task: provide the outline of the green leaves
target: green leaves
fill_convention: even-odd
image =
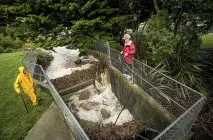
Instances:
[[[153,15],[149,20],[146,27],[143,33],[143,40],[150,50],[148,51],[149,57],[148,59],[152,61],[152,63],[157,64],[162,61],[163,61],[166,66],[165,69],[168,70],[168,74],[182,83],[199,91],[203,92],[204,90],[200,80],[196,75],[197,73],[201,73],[204,66],[197,62],[195,58],[197,57],[197,51],[200,47],[201,42],[200,37],[205,31],[206,33],[207,25],[203,18],[210,18],[205,20],[209,22],[213,20],[213,18],[211,18],[205,15],[207,17],[199,17],[204,14],[199,12],[203,11],[205,14],[205,8],[210,9],[206,7],[201,8],[200,5],[196,6],[198,3],[193,2],[194,0],[189,1],[185,0],[179,1],[171,0],[173,1],[166,1],[169,3],[165,3],[166,7],[169,12],[159,11],[157,15]],[[205,3],[208,1],[204,1],[200,0]],[[184,95],[188,93],[183,92]]]
[[[184,52],[178,55],[174,55],[169,57],[168,56],[165,62],[166,66],[167,70],[168,68],[169,73],[172,77],[176,79],[182,83],[197,90],[201,92],[201,91],[203,92],[204,90],[200,79],[195,75],[202,72],[202,70],[205,66],[197,62],[196,61],[192,56],[193,55],[189,52]]]
[[[120,15],[119,13],[119,9],[114,7],[112,6],[114,5],[110,5],[110,1],[106,0],[102,1],[94,0],[87,0],[89,1],[79,2],[78,3],[80,6],[79,19],[75,21],[73,26],[72,27],[72,35],[73,41],[80,50],[85,51],[89,48],[94,47],[89,45],[94,45],[94,42],[98,40],[108,40],[114,39],[113,46],[117,47],[119,43],[117,38],[118,34],[120,31],[119,26],[130,17],[127,15]],[[127,21],[130,22],[132,21]]]
[[[162,61],[165,57],[165,56],[169,56],[173,54],[175,45],[176,45],[176,40],[172,31],[169,27],[168,24],[168,19],[166,18],[167,14],[163,15],[159,15],[161,14],[157,15],[153,15],[148,21],[146,29],[145,28],[146,39],[148,46],[151,50],[150,55],[152,60],[158,62]]]
[[[22,41],[17,38],[14,39],[9,36],[6,36],[2,34],[0,34],[0,53],[6,52],[10,52],[14,49],[20,49],[22,47],[23,43]]]
[[[115,41],[113,42],[116,47],[118,46],[118,38],[120,31],[124,29],[127,24],[131,22],[131,19],[126,14],[122,15],[119,10],[119,5],[115,4],[114,0],[57,0],[34,0],[36,1],[17,2],[17,4],[10,3],[10,5],[0,5],[0,11],[4,16],[0,18],[5,20],[5,23],[9,23],[14,22],[18,26],[22,24],[26,24],[37,33],[44,35],[45,34],[53,34],[52,39],[47,41],[45,40],[38,40],[33,43],[39,43],[39,46],[56,45],[67,43],[71,43],[71,37],[67,37],[59,40],[56,40],[58,33],[62,31],[64,27],[72,28],[72,40],[74,44],[82,50],[86,50],[86,48],[94,44],[91,38],[102,39],[114,39]],[[33,39],[36,37],[30,35],[27,30],[28,37]],[[122,28],[118,27],[122,25]],[[63,39],[64,43],[61,43]],[[16,36],[21,36],[19,35],[13,35]]]
[[[26,23],[29,24],[34,25],[35,29],[39,29],[40,27],[44,25],[49,24],[49,25],[54,23],[54,22],[50,20],[48,16],[38,15],[34,15],[30,14],[26,17],[17,17],[16,20],[22,23]]]
[[[97,1],[98,0],[88,0],[83,6],[80,10],[80,12],[83,16],[86,12],[89,12],[93,10],[94,9],[96,8],[92,6],[96,6],[95,5]]]

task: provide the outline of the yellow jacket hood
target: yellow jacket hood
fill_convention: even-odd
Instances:
[[[23,89],[25,93],[30,93],[30,92],[35,90],[36,83],[33,78],[28,71],[25,75],[23,72],[25,68],[22,66],[18,68],[20,73],[19,74],[16,79],[15,83],[14,84],[15,89],[17,93],[20,93],[20,89],[19,86],[20,84]]]
[[[21,66],[18,68],[20,73],[23,74],[24,74],[23,71],[24,71],[24,67],[22,66]]]

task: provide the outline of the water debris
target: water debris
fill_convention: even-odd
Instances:
[[[135,139],[136,135],[137,135],[144,131],[147,126],[144,122],[138,121],[131,121],[126,123],[125,123],[122,125],[109,124],[101,126],[100,125],[95,127],[90,127],[88,126],[84,128],[86,132],[91,140],[99,140],[97,139],[106,140],[124,140]]]

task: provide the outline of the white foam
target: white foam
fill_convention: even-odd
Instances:
[[[71,71],[67,68],[65,66],[68,62],[71,63],[72,63],[73,60],[74,61],[75,61],[79,54],[79,50],[78,49],[76,50],[71,50],[66,48],[66,46],[62,47],[58,47],[54,48],[54,51],[51,51],[52,57],[53,55],[53,60],[50,65],[47,69],[46,71],[48,76],[49,76],[50,79],[54,79],[71,73]],[[71,62],[70,60],[72,60]]]
[[[116,97],[112,92],[111,90],[111,86],[108,84],[109,85],[98,87],[99,89],[104,91],[98,94],[96,89],[95,89],[93,85],[79,91],[77,92],[82,92],[85,90],[90,91],[90,95],[89,99],[85,100],[79,100],[79,95],[75,95],[70,97],[70,100],[71,98],[73,104],[75,105],[78,110],[77,114],[79,118],[85,120],[90,121],[97,122],[102,124],[115,123],[116,120],[123,107],[120,103],[118,99]],[[119,125],[121,125],[134,119],[133,117],[127,109],[124,109],[120,115],[116,124]],[[109,112],[111,116],[109,118],[105,119],[103,118],[101,113],[101,109],[105,109]],[[86,109],[82,107],[82,104],[90,106],[88,104],[92,102],[98,103],[100,104],[90,107],[90,110],[84,110]]]
[[[86,69],[90,68],[91,64],[86,64],[79,67],[76,67],[74,61],[78,59],[78,57],[79,53],[80,53],[78,49],[76,50],[71,50],[66,48],[66,46],[62,47],[58,47],[54,48],[54,51],[50,51],[53,57],[53,60],[50,65],[47,69],[46,72],[49,78],[52,79],[58,78],[67,75],[71,74],[73,71]],[[69,63],[69,67],[65,66]],[[91,59],[95,59],[93,58],[91,57]]]

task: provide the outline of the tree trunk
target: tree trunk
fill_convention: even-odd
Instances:
[[[153,0],[154,8],[155,6],[155,10],[158,14],[159,9],[158,5],[157,0]]]

